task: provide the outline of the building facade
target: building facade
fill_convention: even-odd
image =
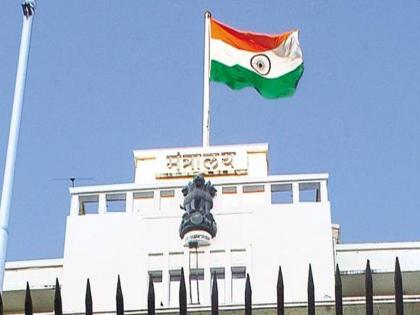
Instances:
[[[393,274],[395,257],[399,257],[403,274],[406,309],[416,315],[420,283],[420,243],[340,244],[340,226],[331,223],[331,208],[328,196],[328,174],[269,175],[268,144],[241,145],[179,148],[134,151],[134,179],[133,183],[70,188],[71,205],[66,227],[64,256],[58,259],[8,263],[5,277],[4,296],[6,313],[22,313],[25,284],[28,280],[31,285],[35,311],[48,312],[52,310],[55,279],[59,278],[62,289],[64,313],[83,313],[86,279],[90,281],[95,312],[115,312],[115,283],[120,275],[126,311],[139,312],[146,309],[149,277],[153,280],[158,312],[177,312],[181,267],[185,274],[190,310],[206,310],[210,307],[211,276],[216,274],[221,309],[232,311],[244,306],[245,275],[249,274],[252,282],[253,303],[257,309],[274,309],[276,302],[276,287],[278,268],[282,268],[286,305],[297,314],[303,311],[307,295],[308,268],[310,263],[315,284],[315,298],[325,314],[333,314],[335,264],[340,264],[346,308],[357,315],[362,308],[364,292],[364,268],[368,258],[374,273],[374,288],[378,310],[387,311],[393,304]],[[179,228],[184,211],[181,207],[184,197],[182,189],[196,174],[203,174],[217,189],[212,211],[217,227],[217,235],[205,246],[190,249],[179,236]]]

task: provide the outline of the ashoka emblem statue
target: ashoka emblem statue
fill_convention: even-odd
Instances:
[[[180,236],[185,242],[185,246],[196,247],[209,245],[211,238],[215,237],[217,232],[217,226],[211,211],[213,207],[213,199],[215,196],[217,191],[210,181],[205,182],[204,176],[201,174],[194,177],[193,181],[188,183],[182,190],[184,197],[184,201],[181,207],[185,212],[183,215],[179,231]]]

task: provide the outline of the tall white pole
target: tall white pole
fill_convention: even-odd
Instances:
[[[204,66],[203,89],[203,122],[202,141],[203,147],[208,147],[210,144],[210,90],[210,73],[209,75],[210,67],[210,23],[211,13],[207,11],[205,14],[205,31],[204,54]]]
[[[23,21],[19,56],[16,79],[12,113],[9,136],[6,159],[3,183],[0,207],[0,289],[2,292],[5,266],[8,236],[8,224],[9,220],[10,204],[14,179],[14,174],[17,146],[18,142],[23,100],[25,85],[31,35],[32,26],[35,4],[35,0],[27,0],[22,4],[23,12]]]

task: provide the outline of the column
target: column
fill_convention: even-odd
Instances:
[[[163,261],[164,263],[162,267],[162,277],[163,297],[163,301],[164,307],[168,307],[169,305],[169,287],[170,283],[169,272],[169,265],[170,261],[168,252],[164,252],[163,255],[164,253]]]
[[[184,247],[184,265],[183,263],[185,281],[187,298],[187,304],[189,304],[191,303],[190,294],[189,269],[190,257],[190,249],[186,247],[185,249]]]
[[[324,180],[320,182],[320,201],[323,202],[328,202],[328,193],[327,180]]]
[[[99,214],[103,214],[107,212],[107,205],[106,194],[102,193],[103,194],[99,194],[98,208],[98,212]]]
[[[231,255],[230,248],[226,248],[225,251],[225,298],[226,304],[230,304],[232,301],[232,286],[231,288],[232,282],[231,262]]]
[[[297,182],[293,182],[292,185],[292,191],[293,199],[293,203],[299,203],[299,183]]]
[[[134,200],[133,196],[133,192],[131,191],[126,193],[126,212],[131,213],[133,212]]]
[[[203,260],[200,264],[200,260],[199,262],[199,266],[201,265],[204,269],[204,285],[203,294],[200,293],[201,306],[202,305],[210,305],[211,288],[211,284],[212,276],[210,270],[210,252],[209,248],[205,248],[204,251]]]
[[[77,195],[72,195],[71,198],[70,215],[73,216],[77,216],[79,215],[80,205],[79,200],[79,196]]]

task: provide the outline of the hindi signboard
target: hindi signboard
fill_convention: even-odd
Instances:
[[[168,152],[164,155],[158,157],[158,171],[155,178],[162,178],[185,177],[192,176],[200,173],[209,176],[234,175],[247,175],[247,152],[244,150],[216,150],[202,149],[190,150],[192,149],[182,152],[180,151]]]

